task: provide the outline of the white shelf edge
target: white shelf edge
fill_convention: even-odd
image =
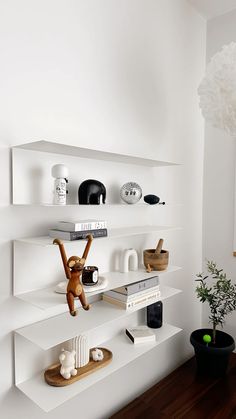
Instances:
[[[112,289],[129,284],[157,275],[161,278],[163,276],[177,271],[182,269],[181,267],[173,265],[169,265],[167,269],[163,271],[152,271],[151,273],[147,273],[144,269],[140,269],[137,271],[131,271],[127,273],[111,272],[101,273],[100,277],[104,277],[108,280],[108,284],[106,288],[92,292],[85,293],[87,297],[91,297],[95,296]],[[46,310],[60,306],[64,306],[66,312],[68,310],[67,306],[65,294],[61,294],[54,292],[56,283],[54,286],[17,294],[15,294],[15,297],[42,310]]]
[[[56,142],[42,140],[14,146],[11,148],[16,149],[21,149],[34,151],[51,153],[56,154],[61,154],[75,156],[82,158],[94,159],[98,160],[109,161],[126,164],[132,164],[142,166],[153,167],[172,166],[176,166],[180,164],[176,163],[140,157],[138,156],[128,155],[110,152],[98,150],[79,147],[72,145],[68,145]]]
[[[90,330],[94,330],[117,319],[125,317],[132,313],[141,309],[157,301],[163,301],[182,292],[181,290],[166,286],[160,287],[161,292],[161,296],[150,300],[136,307],[132,310],[125,310],[119,307],[103,301],[102,300],[94,303],[89,311],[85,311],[81,308],[78,309],[78,315],[75,317],[70,316],[69,312],[58,315],[32,324],[16,330],[15,332],[26,339],[44,350],[47,350],[63,342],[67,341],[80,334],[88,332]]]
[[[127,227],[108,229],[108,237],[95,238],[95,240],[100,240],[115,239],[135,235],[141,235],[154,233],[159,232],[170,231],[181,230],[181,227],[173,226],[162,226],[142,225],[144,226],[139,226]],[[43,246],[53,246],[53,238],[46,236],[38,236],[40,237],[19,238],[14,241],[21,242],[27,244]],[[72,244],[77,243],[77,240],[73,241],[69,241],[63,240],[64,244]]]
[[[116,371],[122,368],[139,357],[156,348],[169,339],[180,333],[182,329],[168,324],[164,324],[159,330],[152,329],[156,335],[156,342],[145,344],[135,345],[123,334],[103,343],[98,346],[109,348],[113,353],[113,358],[110,364],[86,377],[69,386],[61,387],[54,387],[47,385],[44,380],[43,373],[37,375],[26,381],[17,384],[17,386],[25,395],[47,413],[72,398]]]
[[[173,203],[167,203],[164,205],[160,204],[156,204],[152,205],[145,203],[138,203],[131,205],[123,203],[109,203],[98,205],[86,205],[77,203],[62,205],[58,205],[50,203],[34,203],[30,204],[26,203],[11,203],[11,206],[22,207],[20,206],[35,207],[50,207],[59,208],[76,207],[74,206],[81,207],[92,207],[97,209],[98,208],[112,207],[131,208],[137,208],[144,207],[149,208],[170,207],[168,206],[175,207],[180,207],[184,205],[180,203],[171,202]]]
[[[112,206],[119,207],[133,207],[131,208],[138,207],[153,207],[156,205],[150,205],[146,203],[138,203],[131,205],[123,203],[108,203],[97,205],[88,205],[76,203],[63,205],[58,205],[51,203],[35,203],[31,204],[17,203],[13,203],[10,205],[15,206],[20,206],[45,207],[63,208],[70,207],[92,207],[98,209],[96,208],[114,207]],[[162,206],[158,204],[157,204],[157,206]]]

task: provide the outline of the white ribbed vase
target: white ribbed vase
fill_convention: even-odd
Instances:
[[[84,366],[88,364],[90,356],[89,346],[88,343],[88,339],[86,335],[78,335],[74,340],[75,349],[76,353],[75,358],[76,364],[76,368],[79,368]]]

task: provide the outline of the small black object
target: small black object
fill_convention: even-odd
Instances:
[[[87,286],[92,286],[97,284],[98,280],[98,267],[94,266],[85,266],[82,273],[82,283]]]
[[[149,194],[150,195],[145,195],[144,197],[144,201],[149,204],[152,205],[158,204],[161,205],[165,205],[165,202],[160,202],[160,198],[159,197],[155,195]]]
[[[162,327],[163,309],[163,305],[161,301],[156,302],[148,306],[147,307],[147,323],[148,327],[153,328],[158,328]]]
[[[100,203],[100,198],[102,195],[102,200],[103,204],[105,204],[106,194],[106,189],[104,185],[104,184],[97,180],[89,179],[81,183],[81,184],[78,191],[78,196],[79,204],[86,205],[99,205]]]

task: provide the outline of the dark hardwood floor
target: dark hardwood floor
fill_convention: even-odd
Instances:
[[[231,360],[228,373],[225,377],[217,379],[206,377],[200,377],[195,374],[195,358],[191,359],[133,401],[121,410],[111,417],[114,419],[166,419],[170,418],[177,419],[236,419],[236,354],[233,354]]]

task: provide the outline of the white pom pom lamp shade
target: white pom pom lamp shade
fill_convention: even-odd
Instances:
[[[224,131],[233,137],[236,137],[236,43],[233,42],[228,45],[223,46],[222,50],[216,53],[212,58],[206,69],[206,74],[199,87],[198,91],[200,98],[200,106],[203,116],[211,125]],[[236,216],[234,216],[234,231],[233,256],[236,256]],[[236,212],[236,175],[235,178],[235,208],[234,212]]]
[[[201,83],[198,89],[198,91],[200,98],[200,106],[204,118],[213,126],[222,129],[232,136],[236,136],[236,43],[233,42],[228,45],[223,46],[222,50],[216,53],[212,58],[206,69],[206,74]]]

